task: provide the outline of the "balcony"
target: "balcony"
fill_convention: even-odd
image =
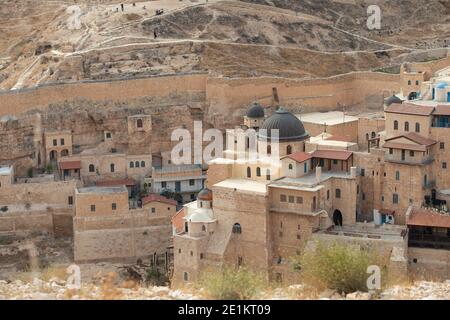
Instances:
[[[450,250],[450,237],[445,235],[438,234],[426,234],[412,230],[410,229],[408,242],[408,246],[413,247],[426,248],[443,249]]]

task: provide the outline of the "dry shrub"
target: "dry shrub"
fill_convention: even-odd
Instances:
[[[210,272],[205,272],[203,276],[199,281],[199,285],[204,288],[208,296],[214,299],[227,300],[245,300],[254,298],[259,291],[266,286],[266,282],[261,274],[251,271],[246,268],[241,267],[237,269],[226,267],[224,269]]]
[[[67,267],[61,266],[50,266],[41,271],[40,280],[47,281],[47,283],[50,279],[55,278],[65,281],[66,280],[68,276],[67,271]]]
[[[348,293],[358,291],[367,291],[367,280],[370,275],[366,272],[369,265],[379,265],[382,271],[381,280],[385,279],[385,275],[386,271],[381,267],[384,265],[381,258],[376,254],[365,249],[345,244],[335,243],[328,245],[318,242],[315,250],[308,250],[300,257],[298,257],[301,268],[300,274],[303,282],[320,290],[328,288],[333,289],[341,293]]]
[[[114,272],[110,272],[103,278],[101,286],[101,296],[103,300],[117,300],[122,298],[122,295],[121,290],[118,289],[117,284],[117,274]]]

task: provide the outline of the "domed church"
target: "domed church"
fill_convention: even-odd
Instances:
[[[269,156],[274,151],[274,147],[279,147],[279,157],[297,152],[303,152],[305,149],[305,142],[310,136],[306,131],[302,122],[293,114],[282,107],[280,107],[275,113],[264,121],[258,132],[258,149],[260,153],[265,151]],[[270,141],[272,136],[273,130],[278,130],[278,137],[279,141],[276,146]]]

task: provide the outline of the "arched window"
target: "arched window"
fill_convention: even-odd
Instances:
[[[135,167],[138,168],[140,167],[139,162],[140,161],[136,161],[135,163]]]
[[[288,145],[286,149],[286,154],[288,154],[288,155],[292,153],[292,149],[291,145]]]
[[[398,130],[398,122],[396,119],[394,122],[394,130]]]
[[[251,178],[251,168],[249,167],[247,167],[247,177],[250,178]]]
[[[289,170],[292,170],[293,169],[293,165],[291,164],[289,164],[288,168],[289,166]]]
[[[242,229],[240,224],[239,223],[235,223],[233,226],[232,231],[232,233],[236,234],[240,234],[242,233]]]
[[[256,174],[259,178],[261,175],[261,169],[262,168],[258,167],[256,169]]]
[[[145,167],[145,161],[141,161],[141,167]]]
[[[130,168],[134,168],[134,162],[131,161],[129,165]]]
[[[409,131],[409,122],[405,122],[404,126],[404,130],[407,131]]]
[[[92,164],[90,164],[89,167],[89,172],[95,172],[95,166]]]
[[[419,133],[420,131],[420,123],[416,123],[415,126],[415,132]]]
[[[204,225],[202,225],[202,231],[206,231],[206,226]]]
[[[266,172],[266,180],[270,180],[271,178],[270,173],[270,169],[267,169]]]
[[[142,119],[138,119],[137,122],[137,128],[142,128],[143,127],[143,123]]]
[[[373,133],[372,131],[371,136],[372,139],[376,137],[376,133],[374,131]]]
[[[411,85],[412,82],[410,81],[412,80],[408,80],[408,85]]]
[[[267,154],[271,154],[271,147],[269,144],[267,147]]]
[[[184,277],[184,281],[188,281],[188,273],[186,272],[184,272],[183,279]]]
[[[369,140],[369,135],[370,134],[366,133],[366,140]]]
[[[111,173],[115,172],[115,165],[114,164],[110,164],[110,172],[113,172]]]
[[[64,157],[69,156],[69,151],[66,149],[65,149],[61,151],[61,156]]]

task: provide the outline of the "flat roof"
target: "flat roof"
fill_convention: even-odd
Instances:
[[[450,214],[443,214],[433,211],[422,208],[413,208],[409,217],[407,221],[407,226],[416,226],[435,227],[450,228]]]
[[[100,187],[96,186],[93,186],[89,187],[85,187],[76,189],[78,193],[83,194],[91,193],[94,194],[107,194],[128,192],[125,186],[102,187]]]
[[[358,118],[350,115],[345,114],[341,111],[332,111],[328,112],[317,112],[302,114],[298,114],[296,115],[302,122],[307,123],[334,125],[351,122],[358,121]]]
[[[351,179],[351,174],[346,172],[340,171],[323,171],[320,176],[320,180],[318,182],[315,172],[308,174],[298,178],[284,177],[280,179],[274,181],[269,184],[269,187],[288,188],[294,188],[299,190],[312,191],[316,191],[316,186],[325,181],[331,178],[338,178]]]
[[[266,194],[266,183],[263,182],[246,179],[227,179],[225,180],[215,184],[214,187],[219,187],[236,189],[242,191],[247,191],[257,193]]]

